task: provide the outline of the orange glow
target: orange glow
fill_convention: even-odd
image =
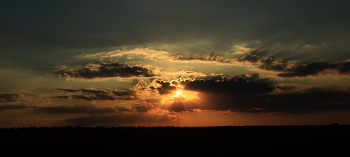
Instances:
[[[176,95],[181,95],[182,94],[182,90],[180,89],[176,91]]]
[[[181,102],[192,101],[199,100],[199,97],[197,97],[197,92],[185,90],[179,89],[175,91],[174,94],[165,96],[163,97],[162,102],[163,105],[169,105],[175,102]]]
[[[173,91],[172,94],[166,95],[164,95],[162,99],[160,108],[165,109],[170,109],[176,112],[183,111],[193,110],[193,103],[199,102],[200,100],[197,96],[197,92],[188,90],[185,90],[185,87],[181,84],[180,83],[182,82],[176,82],[171,84],[177,89]]]

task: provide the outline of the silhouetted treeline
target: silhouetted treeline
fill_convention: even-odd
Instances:
[[[94,126],[96,127],[87,126],[83,127],[78,125],[79,126],[65,126],[41,127],[37,127],[33,126],[29,127],[1,127],[0,130],[61,130],[68,129],[66,130],[77,129],[85,129],[89,130],[94,129],[111,129],[130,128],[227,128],[246,127],[259,127],[259,125],[254,126],[252,125],[247,125],[243,126],[237,125],[231,126],[210,126],[192,127],[186,126],[182,127],[178,126]],[[284,125],[286,126],[280,125],[264,125],[260,127],[327,127],[328,125]],[[334,123],[329,125],[329,126],[338,126],[349,127],[350,125],[340,125],[338,123]]]
[[[87,155],[93,155],[104,156],[108,155],[121,156],[142,156],[162,154],[161,152],[166,152],[166,156],[215,155],[248,155],[252,154],[257,155],[265,154],[288,155],[297,155],[301,152],[316,152],[332,151],[339,152],[343,150],[348,151],[350,138],[350,125],[341,125],[333,124],[331,125],[303,126],[232,126],[210,127],[178,127],[174,126],[160,127],[137,127],[131,126],[109,127],[100,126],[92,127],[71,126],[59,127],[34,127],[0,128],[0,134],[1,142],[5,145],[0,148],[4,151],[16,149],[21,151],[10,152],[14,155],[26,155],[29,153],[42,154],[46,156]]]

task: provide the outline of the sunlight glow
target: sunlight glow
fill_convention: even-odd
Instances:
[[[180,89],[176,91],[176,95],[181,95],[182,94],[182,90]]]
[[[176,90],[174,95],[170,95],[163,98],[162,103],[164,104],[178,102],[193,101],[197,99],[198,100],[200,99],[197,96],[197,92],[190,91],[179,89],[177,90]]]

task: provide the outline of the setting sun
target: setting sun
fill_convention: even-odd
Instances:
[[[181,95],[182,94],[182,90],[180,89],[176,91],[176,95]]]

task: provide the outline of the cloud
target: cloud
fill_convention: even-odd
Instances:
[[[174,112],[192,111],[194,110],[192,109],[197,109],[198,105],[197,107],[192,106],[194,105],[191,106],[191,104],[184,101],[176,101],[172,103],[167,109]]]
[[[234,51],[233,53],[236,54],[241,54],[246,52],[250,50],[250,48],[248,48],[243,45],[235,45],[233,49],[230,49]]]
[[[37,108],[37,112],[56,113],[63,114],[68,113],[72,114],[83,113],[87,113],[91,114],[96,113],[114,113],[118,112],[115,108],[109,107],[98,108],[98,107],[91,105],[73,105],[69,106],[63,106],[45,107],[41,107]]]
[[[23,96],[20,94],[14,94],[0,93],[0,102],[17,102],[17,99]]]
[[[118,105],[119,106],[115,106],[115,110],[116,109],[119,111],[133,111],[131,107]]]
[[[240,58],[236,59],[240,62],[244,62],[247,61],[248,62],[255,63],[259,61],[259,56],[248,54],[249,55],[245,55]]]
[[[214,53],[216,52],[211,52],[211,54],[209,56],[205,57],[200,56],[196,57],[186,57],[182,55],[175,55],[171,56],[172,61],[173,60],[186,61],[219,61],[219,56]]]
[[[130,54],[138,55],[142,55],[144,59],[153,60],[155,61],[163,59],[168,59],[168,52],[164,51],[159,51],[147,48],[142,49],[140,48],[134,48],[136,49],[128,50],[120,50],[109,52],[107,54],[108,56],[113,57],[125,55]]]
[[[61,88],[55,89],[62,91],[70,93],[66,95],[64,95],[60,94],[55,96],[56,98],[63,99],[78,99],[90,101],[104,101],[127,100],[138,100],[153,104],[158,101],[159,103],[160,99],[156,97],[160,95],[158,89],[161,85],[157,83],[157,79],[153,79],[151,82],[147,83],[146,82],[142,80],[137,82],[133,87],[125,90],[120,90],[114,89],[115,90],[106,89],[108,90],[86,89],[78,89],[80,90],[73,89]]]
[[[55,72],[55,74],[61,77],[68,79],[75,79],[79,78],[84,79],[107,78],[116,78],[120,77],[124,78],[133,77],[151,77],[158,76],[149,69],[144,67],[139,66],[135,66],[129,65],[125,63],[98,63],[96,64],[88,64],[82,69],[74,69],[70,70],[64,69],[60,69]]]
[[[264,78],[260,78],[258,74],[251,75],[244,75],[232,77],[227,77],[223,76],[192,79],[193,78],[180,78],[176,80],[169,81],[157,80],[156,82],[162,86],[153,89],[158,90],[160,95],[170,94],[175,92],[179,88],[185,90],[198,92],[202,96],[199,100],[204,100],[203,104],[198,103],[198,99],[195,94],[192,100],[185,97],[187,96],[182,96],[172,97],[163,102],[160,108],[176,112],[189,111],[193,111],[194,109],[215,110],[228,110],[228,107],[224,107],[217,103],[223,100],[227,100],[226,102],[222,102],[222,104],[231,103],[230,98],[244,96],[253,97],[260,94],[265,94],[274,91],[275,87],[273,82],[268,79]],[[146,109],[150,110],[151,109],[148,105],[147,108],[143,106],[143,107],[139,109]],[[217,100],[212,100],[207,98],[211,98],[216,99],[212,96],[217,96]],[[211,92],[210,96],[204,96],[205,95]],[[206,99],[208,99],[207,103],[204,103]]]
[[[317,63],[302,64],[298,64],[291,66],[288,68],[282,73],[278,74],[278,76],[283,77],[293,77],[298,76],[296,77],[313,76],[318,75],[318,74],[323,72],[327,72],[327,70],[332,70],[338,73],[338,74],[349,75],[350,73],[350,62],[329,63],[316,62]]]
[[[189,79],[175,80],[170,82],[162,81],[158,81],[162,86],[158,89],[160,93],[167,94],[174,92],[180,84],[184,90],[196,91],[198,99],[191,100],[183,96],[172,98],[170,102],[162,104],[160,108],[176,112],[191,111],[198,109],[203,110],[226,111],[248,113],[268,113],[291,114],[308,113],[330,111],[350,110],[350,93],[348,89],[333,89],[333,90],[314,87],[307,88],[302,90],[291,87],[284,87],[280,85],[275,85],[275,83],[268,79],[260,78],[258,74],[246,75],[231,77],[218,77],[198,79]]]
[[[169,94],[176,90],[176,87],[174,83],[172,82],[165,81],[159,80],[156,82],[161,85],[161,87],[155,88],[159,93],[159,94],[163,95],[164,94]]]
[[[259,56],[251,54],[247,54],[249,55],[245,55],[239,58],[235,58],[227,60],[226,63],[235,63],[239,62],[239,63],[243,62],[247,62],[251,63],[257,67],[258,69],[262,69],[272,71],[283,71],[287,68],[288,64],[288,61],[282,60],[277,61],[273,61],[273,59],[268,57],[262,58],[261,60]]]
[[[214,91],[199,92],[198,95],[200,102],[192,101],[175,102],[171,108],[175,111],[188,111],[192,109],[223,111],[239,112],[243,113],[280,114],[296,114],[320,112],[350,110],[350,92],[347,90],[328,90],[315,87],[311,87],[306,89],[297,91],[296,89],[278,93],[269,93],[257,95],[251,95],[231,93],[218,93]],[[278,87],[279,89],[284,87]]]
[[[135,108],[137,111],[138,112],[147,112],[152,109],[154,109],[154,106],[150,104],[137,104],[135,107]]]
[[[55,96],[58,98],[63,98],[67,99],[70,98],[77,99],[90,100],[88,101],[95,100],[133,100],[137,99],[136,91],[130,89],[128,90],[124,90],[120,91],[116,90],[105,90],[85,89],[77,90],[71,89],[56,89],[59,90],[64,91],[72,93],[82,93],[80,94],[75,94],[68,96]]]
[[[251,75],[244,75],[232,77],[221,77],[223,76],[209,78],[211,77],[200,79],[195,79],[191,81],[187,80],[179,83],[184,86],[184,89],[189,90],[204,92],[211,91],[211,92],[222,93],[248,94],[256,94],[267,93],[272,91],[276,88],[273,86],[273,82],[266,78],[260,78],[258,74],[255,74]]]
[[[156,88],[160,94],[168,94],[174,92],[179,85],[182,86],[184,90],[189,90],[203,92],[207,92],[207,91],[219,93],[225,93],[248,94],[259,94],[271,92],[275,89],[273,82],[266,78],[260,78],[258,74],[247,75],[242,75],[233,77],[219,76],[215,77],[195,78],[197,79],[189,78],[181,78],[176,80],[168,81],[159,80],[157,81],[162,87]]]
[[[266,95],[261,98],[265,99],[265,102],[261,103],[260,107],[264,109],[258,112],[272,112],[293,113],[291,114],[298,113],[308,113],[329,111],[333,111],[350,110],[350,95],[349,91],[339,90],[328,90],[316,87],[311,87],[300,91],[281,94],[276,94]]]
[[[158,107],[159,105],[160,107],[160,103],[162,99],[163,98],[156,97],[154,98],[147,98],[139,102],[140,103],[133,104],[135,109],[136,109],[137,112],[149,112],[149,111],[154,109]]]
[[[67,99],[71,98],[68,96],[55,96],[58,98]]]
[[[258,68],[267,70],[276,71],[282,71],[286,70],[286,69],[288,65],[288,61],[282,60],[273,62],[272,59],[273,58],[263,58],[265,59],[261,59],[260,62],[261,63],[258,67]]]
[[[11,109],[9,110],[14,109],[20,109],[33,108],[33,106],[29,106],[21,104],[17,105],[1,105],[0,107],[0,111],[5,110]]]
[[[283,60],[275,61],[274,62],[272,58],[267,57],[263,59],[259,59],[259,56],[250,54],[246,55],[245,55],[240,58],[236,58],[228,60],[227,63],[244,62],[248,62],[256,65],[258,69],[262,69],[270,71],[273,71],[282,72],[276,75],[282,77],[296,77],[315,76],[321,74],[319,73],[335,72],[342,75],[349,75],[350,73],[350,62],[347,61],[343,62],[334,63],[322,62],[304,63],[303,65],[302,63],[296,64],[290,64],[290,61]]]
[[[161,87],[156,89],[160,91],[158,93],[167,94],[174,93],[175,90],[179,88],[183,89],[185,91],[191,91],[195,92],[192,99],[191,95],[182,95],[174,96],[164,101],[160,108],[176,112],[189,111],[193,111],[197,109],[208,110],[229,110],[233,103],[232,101],[238,98],[249,98],[250,99],[258,95],[265,94],[272,92],[275,88],[274,83],[269,80],[270,79],[260,78],[258,74],[254,74],[252,75],[244,75],[232,77],[226,77],[222,76],[216,77],[209,77],[200,79],[182,78],[177,80],[169,81],[158,81],[158,83],[162,85]]]

